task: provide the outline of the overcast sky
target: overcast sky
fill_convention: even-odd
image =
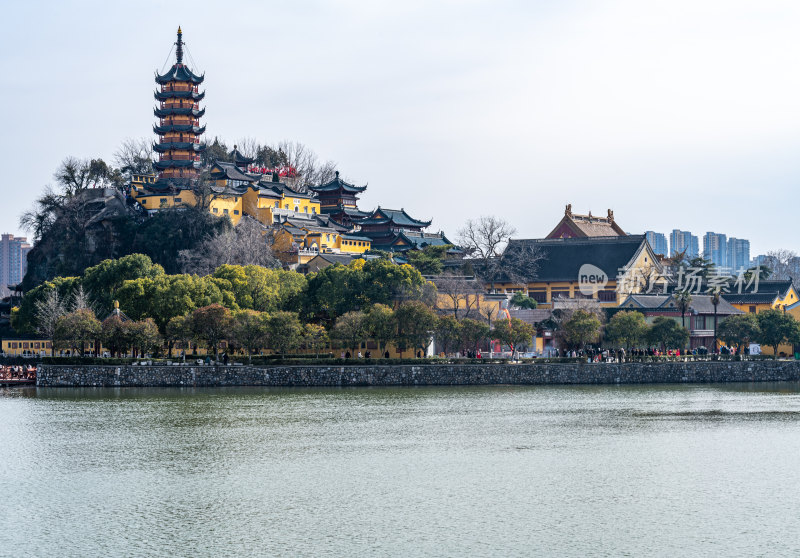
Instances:
[[[625,231],[688,229],[700,236],[709,230],[751,240],[751,255],[778,248],[800,249],[797,234],[797,188],[800,177],[800,2],[686,1],[480,1],[206,2],[200,1],[136,2],[18,2],[5,7],[0,45],[3,175],[0,232],[22,233],[17,222],[65,156],[111,158],[124,138],[152,137],[153,71],[162,69],[179,24],[198,71],[205,72],[207,140],[219,135],[230,144],[246,136],[271,144],[286,139],[304,142],[322,158],[335,160],[344,176],[359,184],[370,183],[359,207],[403,207],[415,217],[434,220],[431,231],[442,229],[453,239],[466,218],[492,214],[511,221],[521,237],[543,237],[554,227],[569,202],[575,212],[604,215],[609,207]]]

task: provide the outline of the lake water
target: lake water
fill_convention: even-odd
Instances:
[[[286,389],[1,389],[0,395],[0,556],[777,556],[800,555],[800,383],[696,386]]]

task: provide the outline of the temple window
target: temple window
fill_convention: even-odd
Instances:
[[[174,199],[174,203],[180,203],[182,202],[181,198],[177,197],[175,198]]]
[[[223,209],[223,214],[227,215],[229,214],[229,210],[227,209]]]
[[[234,215],[239,215],[239,210],[234,210]]]

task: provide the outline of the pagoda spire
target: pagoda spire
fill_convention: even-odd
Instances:
[[[170,183],[179,184],[189,183],[196,179],[201,165],[201,154],[205,149],[205,145],[199,140],[206,127],[200,125],[200,119],[206,111],[198,103],[205,95],[197,89],[205,78],[193,73],[183,62],[183,48],[182,31],[179,26],[177,33],[176,63],[163,75],[156,74],[155,80],[161,89],[155,92],[155,98],[159,103],[154,110],[154,114],[159,120],[153,129],[159,140],[152,147],[159,155],[159,160],[152,163],[159,176],[158,180],[153,186],[157,188],[166,188]]]
[[[180,25],[177,32],[177,43],[176,41],[177,48],[176,52],[177,64],[182,64],[183,54],[183,48],[182,33]]]

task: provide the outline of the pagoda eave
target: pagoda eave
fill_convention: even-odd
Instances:
[[[163,135],[167,133],[174,132],[191,133],[197,135],[204,134],[206,127],[204,126],[201,127],[189,125],[174,125],[153,126],[154,133],[158,135]]]
[[[201,117],[205,114],[205,109],[196,110],[190,107],[166,108],[164,109],[154,108],[154,115],[161,118],[169,116],[191,116],[197,118]]]
[[[171,99],[191,99],[194,101],[201,101],[205,96],[205,92],[183,91],[163,91],[165,92],[155,91],[154,96],[155,100],[163,101]]]

